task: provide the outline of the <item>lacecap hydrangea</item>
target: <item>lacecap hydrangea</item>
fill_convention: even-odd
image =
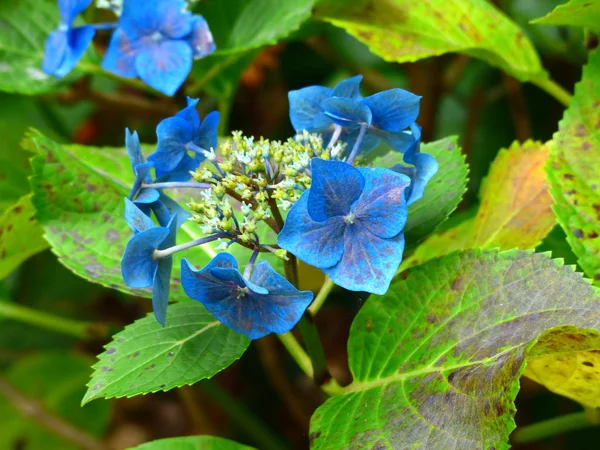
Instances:
[[[297,259],[319,268],[336,284],[348,290],[379,294],[385,294],[402,260],[404,248],[404,229],[408,216],[408,205],[421,198],[428,182],[438,169],[436,159],[420,151],[421,129],[416,123],[420,97],[400,89],[393,89],[363,98],[358,91],[361,77],[356,76],[331,88],[313,86],[290,92],[290,117],[298,134],[284,142],[244,137],[239,131],[217,143],[218,114],[210,113],[202,121],[195,110],[198,100],[190,98],[186,107],[172,118],[166,118],[157,127],[158,148],[145,160],[135,133],[126,132],[126,141],[135,177],[134,185],[126,202],[126,218],[133,233],[123,256],[122,269],[125,282],[132,287],[151,288],[156,319],[163,325],[168,321],[167,309],[173,254],[203,245],[219,253],[203,267],[196,267],[186,258],[181,259],[181,281],[183,290],[188,296],[204,305],[221,323],[253,339],[272,333],[286,333],[298,323],[313,299],[312,292],[298,290],[297,282]],[[391,167],[371,167],[365,163],[369,151],[381,141],[403,155],[404,164]],[[177,243],[177,230],[186,220],[203,235],[192,241]],[[233,244],[240,247],[249,255],[242,271],[236,258],[228,252]],[[188,200],[184,208],[166,194],[166,190]]]
[[[192,14],[186,9],[187,3],[183,0],[124,0],[120,2],[100,2],[99,7],[110,9],[119,15],[117,23],[100,23],[78,26],[73,26],[74,22],[83,11],[90,6],[93,0],[58,0],[60,20],[58,28],[49,35],[46,41],[44,57],[42,68],[46,73],[61,78],[73,70],[84,55],[97,30],[109,29],[113,30],[108,48],[101,66],[106,70],[126,78],[139,78],[153,88],[169,96],[173,95],[182,85],[191,71],[193,60],[205,57],[215,50],[215,44],[207,22],[202,16]]]

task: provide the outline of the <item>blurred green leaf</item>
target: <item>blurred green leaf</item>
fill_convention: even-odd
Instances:
[[[430,154],[438,160],[439,170],[430,181],[422,198],[408,207],[408,220],[404,231],[407,247],[413,247],[425,237],[433,232],[437,226],[445,220],[454,211],[461,199],[466,189],[468,167],[457,143],[457,137],[450,137],[421,145],[421,152]],[[395,151],[391,151],[385,155],[374,160],[373,167],[391,167],[402,162],[403,155]]]
[[[46,37],[58,26],[60,18],[56,2],[45,0],[20,0],[16,2],[6,1],[0,2],[0,90],[30,95],[45,93],[53,90],[77,78],[83,68],[90,64],[90,58],[85,56],[75,71],[64,79],[59,80],[52,76],[47,75],[41,70]]]
[[[63,352],[47,352],[24,359],[15,364],[5,373],[5,377],[21,394],[37,400],[48,412],[65,420],[74,426],[96,436],[100,436],[105,432],[110,414],[111,406],[110,402],[101,402],[81,408],[80,399],[85,391],[85,383],[90,372],[91,361],[87,358]],[[0,448],[4,449],[25,448],[29,450],[76,450],[78,446],[51,432],[30,417],[25,417],[5,398],[0,395]]]
[[[459,0],[452,2],[441,0],[394,0],[380,1],[360,0],[350,3],[340,0],[326,0],[317,5],[316,16],[344,29],[368,45],[373,52],[388,61],[409,62],[450,52],[459,52],[482,59],[523,81],[547,78],[534,48],[528,39],[511,20],[486,0]]]
[[[519,380],[530,352],[537,358],[544,354],[559,357],[562,350],[571,349],[568,334],[575,329],[600,329],[600,294],[578,273],[547,256],[524,251],[467,251],[442,257],[410,270],[405,280],[396,281],[385,296],[371,296],[353,322],[348,346],[350,367],[354,382],[346,388],[346,393],[329,399],[315,413],[311,421],[312,448],[332,450],[354,448],[412,448],[509,449],[508,436],[514,428],[514,400],[519,389]],[[554,345],[533,346],[541,335],[551,329],[555,332]]]
[[[170,305],[166,327],[162,327],[151,314],[126,327],[123,331],[114,336],[113,341],[106,346],[106,351],[99,356],[99,360],[94,366],[95,371],[89,384],[89,389],[83,399],[83,403],[102,397],[108,398],[138,395],[192,384],[203,379],[211,377],[241,357],[250,343],[250,339],[234,331],[217,321],[199,302],[187,302]]]
[[[574,253],[579,257],[579,263],[589,277],[593,278],[596,284],[600,284],[600,118],[599,110],[600,102],[600,53],[596,51],[591,53],[588,65],[584,67],[582,81],[576,85],[575,94],[570,106],[566,111],[552,142],[550,148],[550,159],[547,169],[552,196],[555,202],[554,210],[572,248]]]
[[[131,449],[132,450],[253,450],[253,448],[222,438],[211,436],[193,436],[189,437],[182,437],[163,439],[146,443]]]
[[[558,6],[545,16],[532,21],[532,23],[546,25],[569,25],[587,28],[597,32],[600,31],[600,1],[596,0],[571,0],[568,2]]]
[[[273,45],[293,32],[299,29],[304,22],[309,19],[315,0],[288,0],[284,2],[277,0],[229,0],[225,2],[221,0],[206,0],[199,3],[194,11],[204,16],[208,23],[215,40],[217,49],[215,55],[238,53],[258,48],[267,45]]]
[[[43,230],[35,218],[35,209],[31,202],[31,196],[29,195],[23,197],[13,206],[6,211],[0,218],[0,279],[5,277],[24,261],[31,256],[46,249],[50,246],[43,237]]]
[[[151,296],[149,289],[132,289],[125,285],[121,276],[120,261],[131,232],[123,217],[124,205],[123,198],[128,195],[130,185],[133,181],[133,175],[126,152],[121,148],[98,148],[79,146],[63,147],[36,131],[32,131],[25,145],[32,150],[40,153],[32,161],[34,175],[31,181],[34,194],[32,201],[37,211],[37,218],[45,231],[45,237],[62,263],[78,275],[91,281],[128,293],[144,296]],[[204,266],[215,254],[211,247],[203,246],[185,253],[185,257],[198,266]],[[171,300],[187,299],[179,282],[181,253],[174,256]],[[187,222],[178,233],[179,243],[201,237],[197,225]]]
[[[506,249],[517,248],[524,249],[535,248],[557,223],[551,208],[553,202],[548,191],[548,185],[544,168],[548,158],[548,146],[539,142],[528,141],[522,144],[516,142],[507,149],[502,149],[494,161],[483,186],[479,211],[474,221],[470,248],[495,248]]]

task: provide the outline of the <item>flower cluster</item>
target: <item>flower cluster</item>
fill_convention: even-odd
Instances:
[[[61,19],[58,29],[50,34],[46,42],[45,54],[42,68],[47,73],[61,78],[73,69],[82,57],[93,38],[96,30],[115,28],[102,65],[104,69],[126,78],[138,77],[148,85],[168,95],[173,95],[186,79],[191,69],[193,59],[202,58],[216,50],[212,35],[204,18],[186,11],[186,2],[182,0],[125,0],[121,2],[102,2],[99,7],[107,7],[120,13],[118,23],[98,24],[73,27],[73,21],[91,4],[92,0],[58,0]]]
[[[299,291],[293,284],[297,258],[320,269],[338,285],[350,290],[381,294],[385,293],[401,261],[404,248],[404,228],[408,215],[408,205],[421,198],[428,181],[437,170],[437,162],[432,156],[420,152],[421,129],[415,122],[419,106],[419,97],[397,88],[364,98],[358,92],[360,77],[354,77],[331,89],[315,86],[290,93],[290,115],[298,135],[284,142],[246,137],[237,131],[217,144],[218,113],[212,112],[201,121],[195,108],[199,100],[188,98],[187,107],[157,126],[157,150],[144,160],[136,133],[126,132],[126,142],[135,177],[130,195],[126,202],[126,219],[134,233],[121,260],[125,283],[136,288],[152,287],[154,311],[159,322],[165,324],[173,253],[218,241],[217,250],[227,251],[233,243],[248,249],[249,260],[243,273],[239,272],[237,260],[229,253],[220,253],[203,268],[197,269],[186,259],[181,260],[181,278],[183,289],[188,296],[201,303],[223,324],[254,339],[270,333],[284,333],[294,327],[312,300],[313,293]],[[355,163],[380,139],[402,154],[405,163],[389,168],[357,167]],[[176,230],[185,220],[197,225],[205,237],[180,244],[176,244]],[[172,188],[194,189],[200,193],[187,202],[187,212],[162,191]],[[259,256],[272,253],[284,262],[289,281]],[[269,228],[278,236],[270,241],[262,231]]]

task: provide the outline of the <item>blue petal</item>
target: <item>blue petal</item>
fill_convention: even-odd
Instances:
[[[319,131],[314,128],[315,119],[318,115],[323,116],[323,111],[320,105],[322,101],[330,97],[333,89],[320,86],[310,86],[302,89],[290,91],[288,95],[290,106],[290,118],[293,128],[298,132],[303,130],[314,131]],[[323,122],[322,119],[319,123]]]
[[[145,163],[141,149],[139,138],[137,131],[131,132],[127,127],[125,130],[125,139],[126,147],[131,164],[133,170],[139,164]]]
[[[75,18],[80,14],[91,4],[93,0],[58,0],[58,5],[60,13],[61,18],[61,22],[68,25],[72,23]]]
[[[158,200],[160,196],[159,191],[155,189],[151,188],[144,188],[139,191],[137,196],[135,197],[134,202],[136,204],[149,204],[154,202]]]
[[[152,297],[152,301],[154,313],[157,320],[162,326],[165,326],[170,287],[170,283],[173,261],[172,257],[158,259],[157,267],[153,282]],[[171,247],[176,244],[176,235],[178,227],[177,219],[174,215],[167,226],[169,232],[168,236],[164,240],[158,248],[163,249]]]
[[[60,77],[65,75],[73,70],[73,69],[81,59],[92,41],[95,34],[95,30],[93,26],[86,26],[78,27],[72,29],[69,34],[69,49],[63,62],[57,74]]]
[[[279,274],[265,261],[259,261],[251,277],[252,282],[268,288],[269,295],[250,294],[255,311],[259,318],[259,322],[270,332],[280,334],[290,331],[298,322],[313,299],[313,294],[309,291],[299,291],[292,284]],[[257,331],[247,335],[253,339],[260,338],[264,334]]]
[[[145,83],[169,96],[173,95],[185,81],[191,70],[192,64],[192,50],[187,42],[174,40],[169,41],[165,40],[149,45],[145,45],[139,52],[135,61],[135,65],[138,75]]]
[[[192,32],[187,39],[193,51],[193,55],[194,59],[202,58],[214,52],[216,48],[212,34],[205,19],[202,16],[194,15],[192,21]]]
[[[371,128],[368,133],[379,138],[383,140],[391,147],[395,150],[401,153],[405,153],[407,150],[413,146],[415,141],[413,136],[403,131],[399,132],[391,132],[374,128]]]
[[[196,107],[200,99],[193,99],[187,96],[187,106],[183,109],[175,114],[175,117],[181,118],[185,120],[191,124],[193,129],[197,129],[200,125],[200,119]]]
[[[49,75],[56,75],[64,60],[68,51],[68,39],[67,32],[62,30],[56,30],[47,37],[45,45],[44,57],[42,65],[42,70]]]
[[[162,192],[160,192],[160,201],[168,211],[170,216],[176,217],[176,227],[179,228],[186,222],[191,215],[188,211],[181,207],[178,203]]]
[[[178,39],[183,37],[191,32],[192,18],[191,13],[185,11],[186,5],[184,0],[151,0],[139,1],[125,0],[123,7],[119,25],[127,34],[133,38],[138,38],[151,35],[156,32],[160,32],[165,35],[174,39]]]
[[[156,270],[159,262],[153,258],[153,253],[166,238],[169,234],[169,229],[164,227],[155,227],[141,232],[133,236],[127,244],[121,263],[123,279],[128,286],[135,288],[144,288],[152,286]]]
[[[125,209],[124,216],[127,223],[132,230],[135,234],[154,228],[156,228],[156,224],[139,208],[130,200],[126,198],[125,201]]]
[[[376,236],[383,238],[391,238],[402,232],[407,218],[407,205],[405,199],[405,191],[410,184],[410,180],[407,176],[388,169],[379,169],[361,168],[360,170],[366,181],[362,194],[352,207],[352,213],[356,216],[355,220]]]
[[[362,80],[362,75],[357,75],[341,82],[334,87],[331,97],[344,97],[353,99],[357,100],[362,99],[360,92],[360,84]]]
[[[278,236],[278,246],[290,252],[306,263],[318,268],[331,267],[339,262],[343,253],[343,236],[345,223],[342,217],[333,217],[323,222],[315,222],[308,213],[307,206],[309,191],[305,191],[288,213],[284,226]]]
[[[409,205],[423,197],[426,186],[431,178],[437,173],[438,167],[437,161],[433,156],[424,153],[420,153],[421,128],[416,123],[410,126],[412,133],[415,140],[413,145],[405,152],[403,161],[413,165],[415,169],[407,199],[407,204]]]
[[[133,168],[135,176],[134,182],[130,191],[129,199],[134,199],[142,188],[142,184],[145,183],[151,182],[150,170],[155,165],[151,162],[146,162],[144,163],[138,164]]]
[[[249,288],[252,292],[265,295],[270,293],[268,290],[251,282],[243,277],[237,269],[231,268],[226,268],[216,267],[211,269],[210,270],[210,274],[221,281],[227,283],[244,288],[245,287]]]
[[[137,54],[140,48],[140,43],[135,40],[131,40],[122,29],[118,28],[113,33],[109,45],[102,63],[102,68],[110,72],[114,73],[123,77],[132,78],[137,76],[137,70],[135,64]]]
[[[369,107],[372,113],[373,120],[372,125],[377,128],[388,131],[397,132],[401,131],[406,128],[415,121],[419,113],[420,101],[421,97],[402,89],[397,88],[381,92],[373,95],[362,100],[361,103]]]
[[[372,120],[372,114],[369,108],[358,100],[348,98],[336,97],[332,97],[325,100],[320,104],[326,115],[332,119],[337,124],[342,126],[357,125],[370,125]]]
[[[181,161],[187,152],[186,145],[193,140],[194,130],[191,124],[185,120],[179,117],[171,117],[161,121],[157,127],[157,134],[158,144],[155,152],[148,157],[149,161],[153,162],[157,170],[157,174],[173,171]]]
[[[380,295],[385,294],[402,260],[402,255],[404,248],[404,235],[400,234],[392,239],[383,239],[374,235],[358,224],[354,226],[347,226],[344,238],[345,245],[343,257],[336,266],[322,269],[324,273],[330,277],[334,283],[349,290],[356,291],[364,291]]]
[[[308,198],[308,213],[314,221],[322,222],[334,216],[344,216],[349,213],[352,203],[358,199],[365,185],[365,180],[360,171],[347,163],[336,161],[327,161],[317,158],[313,158],[311,164],[312,182]]]
[[[197,146],[206,150],[215,149],[217,148],[218,136],[218,128],[220,117],[220,113],[217,111],[213,111],[207,115],[201,125],[194,140],[194,142]]]
[[[156,172],[157,176],[157,181],[180,182],[189,181],[192,176],[190,172],[194,172],[201,163],[201,159],[198,157],[193,158],[186,154],[185,154],[179,164],[171,171],[163,171],[158,168]]]

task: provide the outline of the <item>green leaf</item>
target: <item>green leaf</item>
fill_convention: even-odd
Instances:
[[[487,0],[459,0],[451,2],[444,0],[391,0],[381,1],[359,0],[351,3],[341,0],[329,0],[318,6],[316,16],[344,29],[361,41],[368,45],[371,51],[388,61],[399,62],[409,62],[450,52],[458,52],[482,59],[523,81],[547,78],[533,45],[516,25]]]
[[[446,255],[456,250],[475,248],[499,248],[503,250],[514,248],[522,249],[535,248],[552,229],[556,222],[555,217],[551,209],[553,202],[548,191],[548,185],[544,168],[548,158],[548,147],[544,144],[529,141],[523,144],[516,142],[509,148],[501,150],[492,165],[481,191],[481,202],[476,217],[464,221],[457,226],[438,234],[431,236],[418,247],[414,254],[403,262],[400,271],[440,256]]]
[[[41,154],[32,160],[34,175],[31,180],[34,195],[32,200],[37,212],[37,218],[45,231],[45,237],[62,263],[78,275],[89,280],[125,292],[143,296],[151,296],[149,289],[132,289],[125,285],[121,276],[120,261],[131,232],[123,218],[124,204],[123,198],[127,196],[134,176],[124,149],[75,146],[63,147],[33,130],[25,145]],[[185,257],[198,266],[204,266],[216,253],[207,245],[185,252]],[[187,299],[180,284],[180,267],[181,253],[174,255],[171,300]],[[178,243],[201,237],[197,225],[187,222],[178,232]]]
[[[83,400],[84,404],[94,399],[129,396],[159,391],[190,384],[211,377],[241,357],[251,341],[246,336],[239,334],[217,321],[201,304],[194,302],[186,302],[170,305],[167,325],[163,328],[151,314],[128,326],[114,337],[112,342],[106,346],[107,350],[99,356],[99,360],[94,366],[95,371],[89,384],[89,389]]]
[[[276,43],[298,29],[310,16],[315,0],[290,0],[283,2],[276,0],[228,0],[227,2],[219,1],[213,1],[201,2],[194,10],[206,18],[214,37],[217,48],[215,55],[238,53],[258,48],[267,45],[271,45]]]
[[[600,285],[600,124],[599,108],[600,104],[600,53],[596,51],[590,54],[589,63],[584,67],[582,81],[576,85],[575,92],[571,105],[566,111],[552,142],[550,149],[550,159],[547,169],[551,194],[555,202],[554,210],[572,248],[579,259],[579,263],[587,275]]]
[[[253,450],[253,448],[222,438],[211,436],[193,436],[189,437],[182,437],[163,439],[145,443],[130,450]]]
[[[588,28],[595,31],[600,31],[600,1],[594,0],[572,0],[564,4],[558,6],[545,16],[532,21],[532,23],[547,25],[568,25]]]
[[[65,420],[75,427],[98,437],[103,435],[107,428],[111,407],[110,402],[100,402],[81,408],[80,399],[85,390],[85,382],[89,375],[91,362],[88,358],[72,355],[66,352],[47,352],[23,359],[10,367],[5,376],[12,386],[28,398],[37,400],[46,411]],[[24,417],[4,396],[0,396],[0,415],[3,419],[0,423],[0,449],[26,448],[32,450],[75,450],[81,448],[50,431],[35,421],[35,416]]]
[[[407,247],[412,247],[428,235],[454,211],[466,190],[468,167],[457,143],[457,136],[445,138],[434,142],[421,145],[421,151],[432,155],[438,160],[439,170],[430,181],[427,186],[423,198],[414,203],[409,207],[408,220],[404,231]],[[402,154],[394,150],[381,157],[377,158],[373,161],[373,167],[391,167],[402,162]]]
[[[502,249],[518,248],[522,249],[535,248],[552,229],[557,222],[551,208],[553,201],[548,191],[549,189],[544,168],[547,162],[549,150],[547,146],[539,142],[528,141],[523,144],[516,142],[512,144],[510,148],[501,150],[494,161],[482,189],[480,207],[473,225],[472,238],[468,248],[489,248],[498,247]]]
[[[30,195],[21,198],[12,208],[11,206],[0,218],[0,279],[2,279],[15,269],[19,265],[29,257],[48,248],[48,244],[43,237],[43,230],[35,218],[35,209],[32,205]]]
[[[0,90],[5,91],[31,95],[49,92],[70,81],[74,80],[81,72],[76,71],[62,80],[47,75],[41,70],[46,37],[58,26],[60,19],[56,2],[44,0],[20,0],[16,2],[0,2]],[[84,57],[83,64],[79,65],[80,69],[90,62],[90,58]]]
[[[349,343],[349,364],[354,380],[345,394],[331,398],[315,412],[311,422],[311,438],[314,449],[380,448],[413,448],[508,449],[508,435],[514,428],[514,399],[519,389],[519,379],[531,348],[542,334],[557,327],[568,325],[582,329],[600,330],[600,294],[579,274],[544,255],[523,251],[467,251],[442,257],[410,270],[406,279],[395,282],[385,297],[370,296],[352,324]],[[567,346],[569,329],[556,330],[557,346],[538,346],[534,355],[560,353]]]

